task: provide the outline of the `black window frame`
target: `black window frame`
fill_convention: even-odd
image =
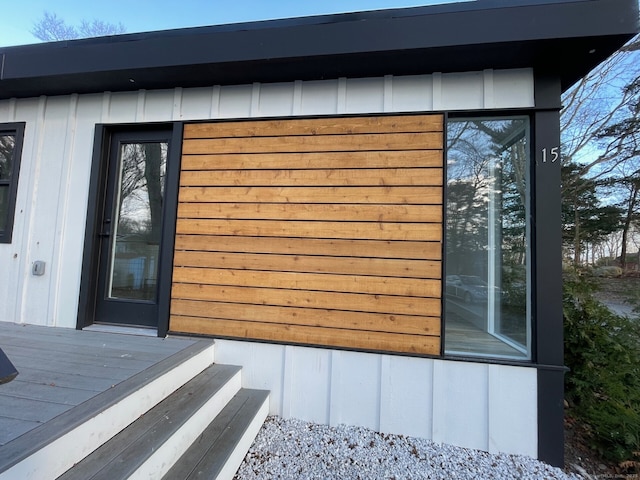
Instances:
[[[536,109],[514,109],[503,109],[472,111],[463,111],[447,112],[445,117],[444,142],[445,146],[444,155],[446,160],[448,151],[448,143],[447,136],[449,123],[463,119],[508,119],[518,117],[527,119],[529,140],[527,173],[530,184],[528,213],[525,217],[530,229],[528,234],[529,248],[531,252],[527,283],[527,287],[530,291],[527,301],[527,307],[529,311],[528,330],[527,334],[529,338],[526,356],[503,356],[490,353],[460,352],[451,352],[446,350],[446,332],[441,337],[441,358],[449,360],[458,360],[524,366],[529,366],[537,363],[537,334],[538,328],[537,305],[538,299],[536,286],[538,257],[536,248],[537,234],[536,207],[535,203],[538,196],[535,179],[537,160],[536,156],[537,150]],[[446,231],[443,231],[443,245],[442,256],[443,260],[442,277],[442,331],[445,332],[447,318],[445,286],[445,278],[447,270]],[[445,230],[447,223],[448,169],[445,159],[444,166],[444,179],[445,187],[443,201],[443,223]]]
[[[15,216],[16,199],[17,195],[23,142],[25,127],[25,123],[18,122],[14,123],[0,123],[0,135],[14,135],[15,139],[15,143],[11,161],[11,165],[10,176],[8,180],[4,180],[0,179],[0,186],[8,186],[8,196],[6,226],[4,230],[0,230],[0,243],[11,243]]]

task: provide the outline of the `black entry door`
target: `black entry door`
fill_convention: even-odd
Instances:
[[[163,228],[165,213],[165,184],[170,143],[171,131],[152,131],[148,132],[125,132],[112,134],[110,142],[103,209],[97,220],[102,223],[97,234],[97,274],[94,322],[158,327],[158,288],[162,274]]]

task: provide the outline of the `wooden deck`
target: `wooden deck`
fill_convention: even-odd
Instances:
[[[0,447],[79,404],[101,393],[195,343],[195,340],[180,338],[162,338],[114,333],[22,325],[0,322],[0,347],[19,371],[19,375],[12,381],[0,386]]]
[[[195,343],[193,339],[170,337],[165,339],[149,336],[47,327],[0,322],[0,346],[20,373],[15,380],[0,386],[0,447],[67,411]],[[518,357],[521,353],[459,318],[457,322],[448,322],[446,330],[448,350],[458,353],[475,351]]]
[[[510,346],[487,332],[480,329],[471,323],[458,316],[453,315],[445,324],[445,349],[447,353],[463,355],[484,355],[511,358],[524,358],[523,353]]]

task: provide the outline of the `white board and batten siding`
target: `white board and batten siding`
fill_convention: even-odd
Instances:
[[[537,371],[531,368],[388,355],[226,340],[216,340],[215,362],[243,365],[243,382],[245,386],[270,389],[270,414],[336,426],[342,424],[357,425],[383,432],[414,436],[473,449],[537,456]]]
[[[533,71],[529,69],[424,75],[265,84],[62,96],[0,101],[0,122],[26,122],[12,243],[0,245],[0,321],[75,328],[76,323],[84,234],[95,124],[248,118],[527,108],[534,107]],[[217,362],[243,363],[246,386],[272,389],[272,413],[333,424],[357,424],[389,432],[404,433],[475,448],[536,455],[537,441],[536,375],[534,369],[254,343],[219,341]],[[31,264],[38,259],[46,262],[45,276],[31,276]]]

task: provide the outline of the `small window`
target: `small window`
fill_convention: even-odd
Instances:
[[[446,273],[443,287],[445,294],[445,352],[454,354],[523,359],[531,359],[530,267],[529,182],[530,157],[529,122],[527,117],[507,117],[503,118],[482,118],[450,119],[447,126]]]
[[[15,205],[17,190],[23,134],[24,134],[24,124],[0,124],[0,243],[10,243],[12,235]]]

